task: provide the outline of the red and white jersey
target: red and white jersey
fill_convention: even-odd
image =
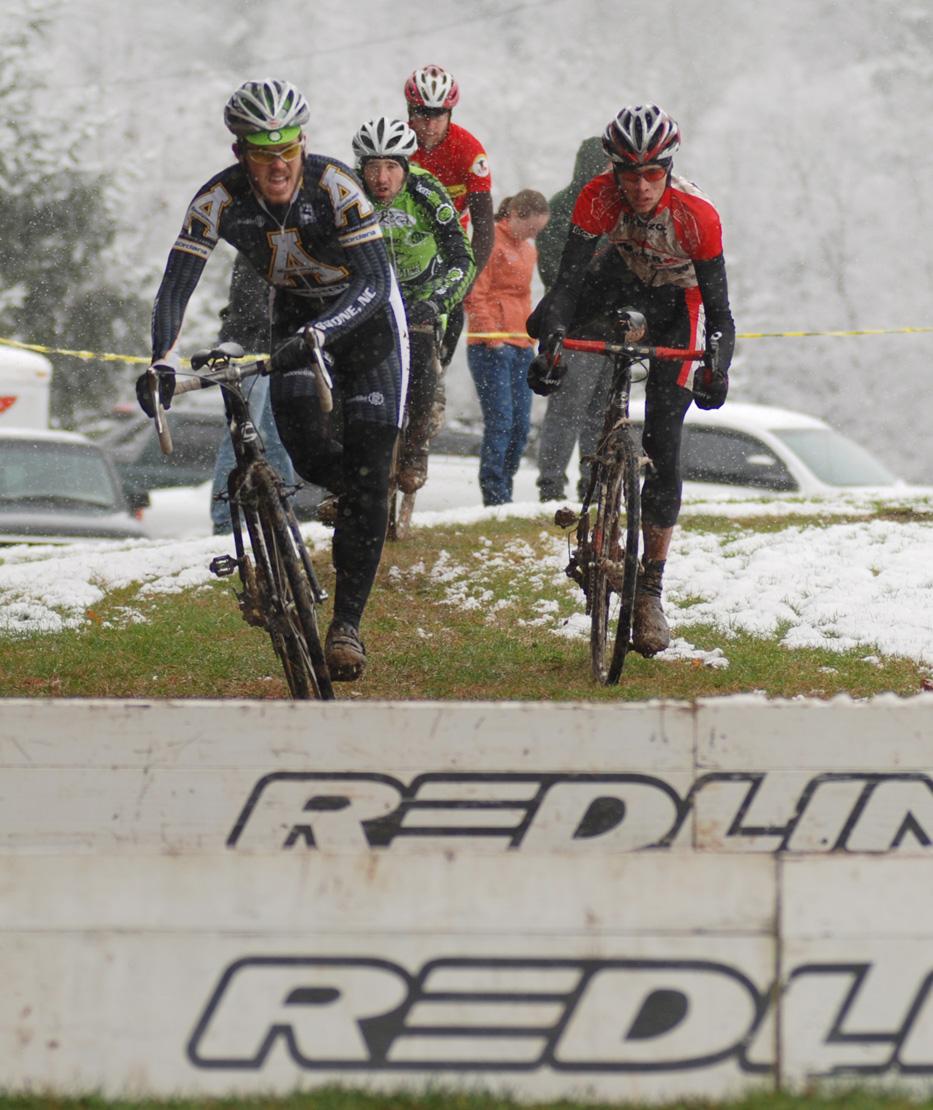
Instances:
[[[461,222],[466,225],[469,219],[467,206],[470,193],[491,192],[492,182],[487,155],[480,141],[467,130],[451,122],[444,137],[430,152],[418,148],[411,161],[429,171],[444,185],[461,217]]]
[[[692,289],[697,283],[693,262],[713,259],[723,253],[721,222],[717,211],[711,202],[692,182],[673,176],[656,209],[647,217],[638,216],[627,204],[610,170],[590,180],[579,193],[571,221],[582,230],[595,236],[605,234],[638,279],[648,286],[671,285]]]

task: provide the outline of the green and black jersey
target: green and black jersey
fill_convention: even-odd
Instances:
[[[472,248],[449,195],[441,183],[430,172],[411,164],[404,186],[390,203],[375,206],[389,256],[394,268],[407,309],[424,300],[432,299],[440,315],[445,315],[462,300],[469,290],[476,273]]]

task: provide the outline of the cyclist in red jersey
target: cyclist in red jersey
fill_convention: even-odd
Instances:
[[[482,143],[469,131],[451,122],[451,112],[459,100],[459,87],[453,76],[439,66],[431,64],[415,70],[405,82],[404,92],[408,107],[409,124],[418,138],[418,149],[411,161],[432,173],[445,186],[461,216],[464,227],[472,223],[472,242],[477,278],[491,255],[495,235],[494,213],[491,192],[492,182],[487,155]],[[444,339],[441,360],[445,368],[449,363],[463,327],[464,320],[462,303],[451,310]]]
[[[661,580],[681,502],[680,450],[683,420],[692,399],[701,408],[719,408],[725,400],[736,331],[730,308],[719,215],[709,199],[692,183],[672,174],[673,155],[680,145],[680,129],[668,113],[654,104],[623,108],[605,130],[602,143],[613,167],[585,184],[577,200],[557,279],[528,321],[529,334],[542,340],[527,377],[531,388],[544,396],[558,388],[564,365],[554,358],[562,335],[608,336],[609,319],[614,309],[631,305],[647,317],[650,338],[654,344],[693,348],[706,343],[707,359],[689,379],[693,363],[654,360],[647,382],[643,445],[650,462],[642,490],[643,556],[634,616],[633,647],[645,656],[653,655],[669,646],[670,634],[661,605]],[[718,362],[713,359],[708,337],[719,332]],[[607,235],[609,244],[596,250],[601,235]]]

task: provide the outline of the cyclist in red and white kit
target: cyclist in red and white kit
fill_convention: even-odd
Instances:
[[[418,140],[418,148],[411,161],[429,171],[446,187],[466,229],[472,223],[472,244],[477,278],[491,255],[495,235],[494,211],[491,192],[492,180],[487,155],[483,145],[472,133],[451,121],[451,112],[459,100],[459,86],[452,76],[440,66],[430,64],[415,70],[405,82],[404,92],[408,108],[408,121]],[[463,326],[464,319],[462,303],[451,310],[444,339],[441,359],[444,366],[449,364]]]
[[[613,166],[584,185],[577,200],[557,279],[528,321],[529,334],[542,340],[527,377],[532,390],[546,396],[558,387],[565,366],[556,355],[563,335],[609,338],[611,312],[626,305],[640,310],[647,319],[650,339],[653,344],[691,348],[706,345],[707,359],[692,375],[693,363],[653,360],[647,381],[643,447],[650,461],[642,491],[643,554],[634,614],[633,647],[647,657],[667,648],[671,639],[661,604],[662,577],[681,501],[680,445],[684,417],[692,399],[701,408],[718,408],[725,402],[736,331],[729,303],[720,218],[714,205],[693,183],[672,174],[673,157],[682,139],[677,123],[662,108],[651,104],[623,108],[604,130],[603,146]],[[708,337],[719,332],[718,361],[713,358]],[[602,234],[610,241],[596,252]]]

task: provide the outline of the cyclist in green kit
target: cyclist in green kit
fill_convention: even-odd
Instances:
[[[358,171],[369,199],[373,202],[400,287],[409,323],[411,360],[408,400],[408,422],[404,450],[398,466],[398,484],[403,493],[414,493],[426,480],[430,437],[438,431],[432,427],[432,408],[437,380],[436,352],[444,333],[448,312],[463,300],[475,276],[474,257],[470,242],[447,191],[432,174],[409,161],[417,149],[417,136],[405,121],[382,117],[365,122],[353,137],[352,145]]]

